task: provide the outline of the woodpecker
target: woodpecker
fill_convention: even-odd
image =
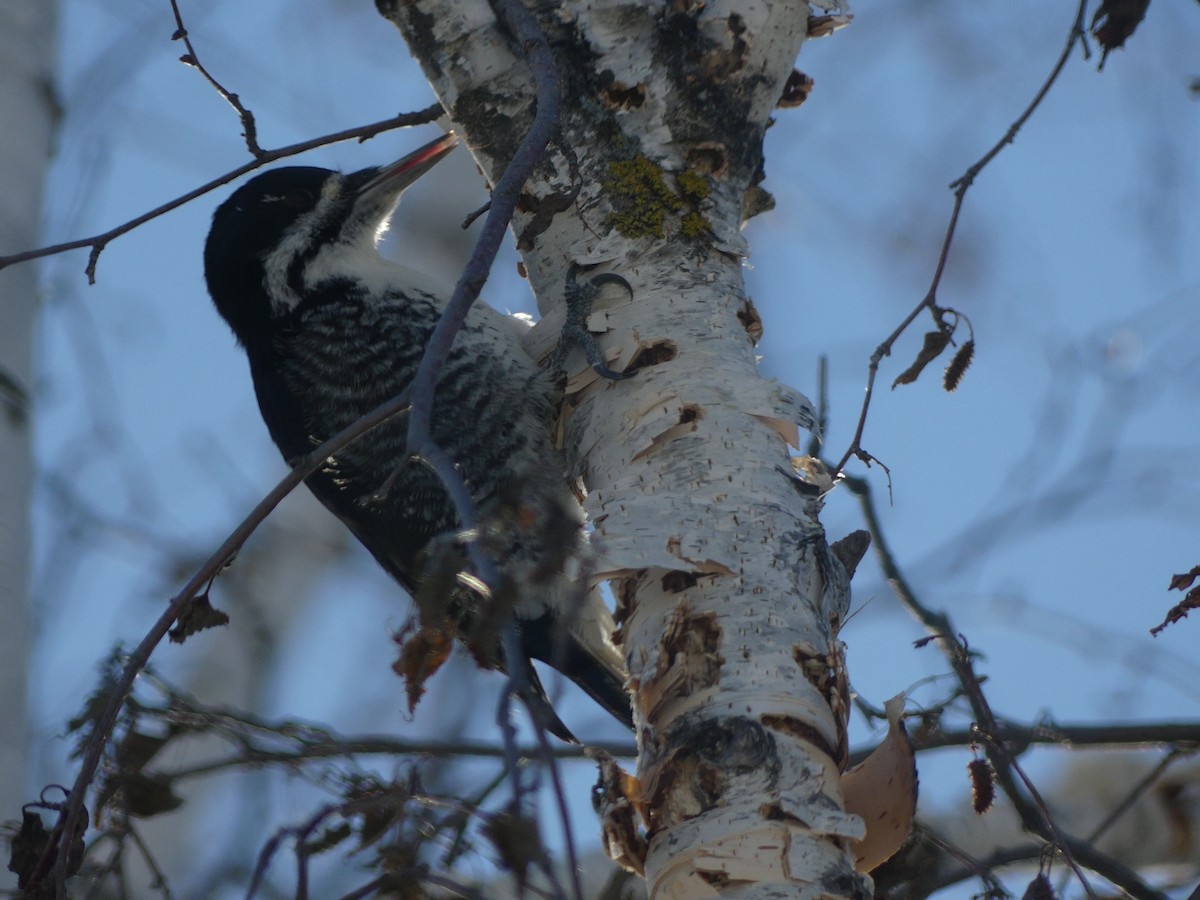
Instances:
[[[405,415],[392,418],[331,457],[305,483],[416,601],[422,624],[458,634],[483,666],[504,670],[498,632],[508,611],[515,617],[523,652],[560,670],[627,726],[632,727],[624,661],[612,642],[613,620],[597,591],[583,582],[576,563],[586,556],[583,510],[567,482],[565,463],[551,441],[558,384],[525,350],[520,338],[523,322],[476,302],[452,345],[436,387],[431,429],[434,442],[452,458],[480,514],[478,538],[501,574],[502,589],[489,598],[465,560],[455,512],[437,476],[407,451]],[[390,165],[345,174],[311,166],[269,170],[242,186],[216,210],[204,253],[206,282],[215,306],[246,353],[262,417],[285,460],[292,461],[407,388],[450,293],[433,279],[383,258],[376,250],[405,189],[451,151],[458,141],[449,133]],[[575,740],[553,711],[527,658],[524,672],[550,731],[565,740]]]

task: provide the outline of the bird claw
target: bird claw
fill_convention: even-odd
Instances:
[[[623,287],[633,299],[633,289],[626,279],[614,273],[603,273],[590,278],[585,284],[580,284],[577,279],[578,274],[588,268],[573,263],[568,271],[564,292],[567,309],[567,317],[561,330],[558,345],[552,359],[552,367],[559,370],[571,345],[580,347],[593,370],[599,375],[610,380],[622,380],[632,377],[632,373],[622,373],[609,368],[596,340],[587,327],[587,320],[592,310],[592,306],[602,287],[611,283]]]
[[[592,363],[592,369],[599,375],[607,379],[616,381],[623,380],[633,377],[633,373],[626,373],[618,372],[601,363]]]
[[[619,274],[613,273],[602,273],[589,279],[589,285],[597,289],[608,284],[615,284],[624,288],[632,301],[633,297],[633,289],[627,280]],[[574,264],[568,274],[568,285],[575,284],[574,277],[577,272],[583,270],[578,264]]]

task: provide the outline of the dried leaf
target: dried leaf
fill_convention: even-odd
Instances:
[[[175,626],[168,632],[171,642],[182,643],[190,636],[207,629],[227,625],[230,620],[228,615],[212,606],[206,593],[192,599],[178,619]]]
[[[927,332],[924,337],[923,346],[916,359],[909,368],[899,375],[893,383],[892,388],[902,384],[909,384],[915,382],[925,367],[942,353],[951,340],[951,330],[948,328],[935,331]]]
[[[544,858],[545,851],[541,843],[536,820],[523,814],[505,811],[490,817],[483,828],[483,833],[497,850],[503,868],[513,874],[517,884],[519,894],[524,894],[529,867]]]
[[[396,782],[383,783],[371,776],[357,777],[345,796],[346,801],[353,806],[358,820],[359,850],[375,844],[391,833],[390,829],[404,821],[407,815],[405,805],[410,796],[404,786]],[[401,843],[398,839],[391,847],[396,850]]]
[[[177,809],[182,805],[183,799],[174,793],[172,781],[161,775],[150,775],[139,772],[119,773],[109,779],[106,785],[107,791],[120,790],[124,799],[124,807],[130,815],[139,818],[148,818]]]
[[[352,828],[350,824],[343,821],[340,825],[324,828],[316,839],[305,843],[304,848],[305,852],[311,855],[319,854],[335,847],[352,835]]]
[[[1029,884],[1024,894],[1022,900],[1056,900],[1057,896],[1047,876],[1044,873],[1040,872]]]
[[[49,836],[39,814],[25,809],[22,823],[18,832],[10,838],[10,856],[7,869],[16,874],[18,879],[18,888],[25,889],[30,883],[30,879],[36,871],[39,862],[48,842]]]
[[[453,647],[452,635],[438,628],[423,628],[406,640],[399,638],[402,642],[400,657],[392,666],[394,672],[404,678],[409,711],[411,714],[425,691],[424,685],[446,661]]]
[[[1189,591],[1181,602],[1172,607],[1168,612],[1163,622],[1151,629],[1150,633],[1155,636],[1162,632],[1167,627],[1184,619],[1191,610],[1200,608],[1200,586]]]
[[[1102,70],[1109,51],[1122,47],[1128,38],[1132,36],[1143,19],[1149,6],[1149,0],[1104,0],[1092,18],[1091,31],[1102,48],[1102,55],[1098,68]]]
[[[1200,566],[1196,566],[1187,572],[1172,575],[1169,585],[1167,590],[1189,590],[1183,600],[1171,608],[1163,622],[1151,630],[1151,634],[1156,636],[1168,626],[1182,620],[1193,609],[1200,608],[1200,587],[1193,588],[1192,586],[1200,575]]]
[[[120,742],[116,749],[116,757],[119,767],[123,770],[134,771],[143,769],[161,750],[171,739],[173,735],[169,733],[165,735],[149,735],[135,730],[129,732]]]
[[[1185,590],[1189,588],[1200,575],[1200,566],[1197,566],[1185,573],[1177,574],[1172,575],[1168,590]]]
[[[25,807],[22,816],[22,823],[18,832],[10,838],[10,857],[7,869],[18,875],[18,889],[33,888],[29,893],[28,897],[54,896],[53,890],[44,878],[53,871],[57,856],[62,847],[60,826],[56,826],[53,833],[47,832],[39,814]],[[83,836],[88,830],[90,819],[86,809],[81,809],[81,814],[67,852],[66,874],[72,876],[78,874],[82,865],[85,846]],[[49,868],[40,870],[43,876],[36,884],[31,880],[39,871],[39,865],[51,841],[58,842],[58,852],[52,852],[48,861]],[[66,804],[39,802],[27,805],[60,813]],[[50,890],[44,894],[38,890],[39,886]]]

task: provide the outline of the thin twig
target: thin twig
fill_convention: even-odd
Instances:
[[[918,839],[928,841],[960,864],[961,873],[955,880],[937,884],[940,888],[971,877],[978,877],[988,892],[987,896],[1003,897],[1007,895],[993,870],[1004,862],[993,862],[995,856],[986,861],[979,861],[947,838],[917,821],[913,830]],[[1044,850],[1044,844],[1030,845],[1021,849],[1019,859],[1038,858]]]
[[[1133,897],[1142,900],[1167,900],[1166,894],[1153,888],[1142,880],[1136,871],[1114,858],[1096,849],[1090,841],[1077,839],[1062,832],[1054,823],[1047,807],[1032,781],[1017,762],[1011,758],[1006,747],[989,735],[988,743],[995,746],[1003,756],[1007,756],[1012,770],[1021,780],[1048,827],[1053,829],[1054,842],[1073,869],[1090,897],[1097,896],[1083,878],[1079,866],[1083,866],[1105,878]],[[1015,804],[1026,830],[1046,836],[1030,826],[1025,810],[1019,805]]]
[[[312,830],[328,817],[339,813],[346,807],[345,803],[329,803],[322,806],[305,821],[303,825],[282,828],[277,831],[262,848],[245,895],[246,900],[252,900],[264,880],[272,859],[285,838],[298,836]]]
[[[390,130],[430,123],[445,113],[439,103],[412,113],[406,113],[374,123],[348,129],[273,150],[263,151],[261,156],[141,215],[99,234],[0,257],[0,270],[15,264],[87,247],[92,248],[85,271],[89,284],[95,284],[95,271],[99,256],[109,242],[142,225],[246,174],[272,162],[317,148],[352,139],[362,142]]]
[[[523,794],[522,781],[522,772],[516,749],[515,726],[512,719],[511,710],[513,691],[510,686],[499,698],[496,715],[496,722],[500,732],[506,767],[512,780],[512,788],[515,805],[519,806]],[[510,643],[515,639],[515,628],[506,628],[502,632],[502,641]],[[534,707],[531,703],[530,710],[534,718],[535,728],[540,731],[542,724]],[[512,646],[503,646],[502,655],[507,659],[514,659]]]
[[[822,441],[828,430],[829,414],[829,403],[828,380],[829,368],[827,355],[821,355],[818,360],[818,366],[817,381],[818,385],[817,398],[817,427],[810,432],[807,450],[809,455],[815,457],[819,456]]]
[[[573,830],[569,824],[569,812],[566,802],[566,793],[558,766],[552,763],[548,768],[553,786],[560,819],[563,825],[564,848],[568,862],[567,868],[571,876],[572,886],[576,900],[583,900],[583,892],[580,874],[580,868],[577,864],[578,857],[573,835]],[[538,736],[542,758],[556,759],[544,729],[538,729]],[[553,876],[547,865],[547,876]]]
[[[165,873],[159,865],[150,848],[131,821],[126,820],[123,825],[125,831],[141,854],[143,861],[155,878],[150,887],[159,891],[165,900],[172,900],[173,895],[170,889]]]
[[[1041,859],[1045,852],[1045,843],[1029,843],[1007,848],[997,849],[984,859],[974,859],[951,845],[942,837],[926,829],[926,836],[941,849],[958,860],[958,866],[931,874],[931,882],[925,885],[930,891],[945,888],[971,878],[979,878],[988,888],[1001,886],[993,871],[1004,866]]]
[[[390,873],[376,878],[356,889],[341,896],[340,900],[357,900],[378,895],[384,889],[395,889],[398,880],[405,877],[411,879],[411,883],[423,883],[442,888],[448,896],[464,898],[468,900],[484,900],[483,894],[476,889],[459,883],[445,876],[425,870],[411,870]]]
[[[989,728],[994,728],[995,721],[964,643],[958,642],[966,674],[977,689],[978,701],[974,693],[968,688],[968,697],[977,713],[985,722],[976,724],[976,732],[985,744],[985,752],[992,764],[998,781],[1021,817],[1025,829],[1049,839],[1060,851],[1089,898],[1098,897],[1083,872],[1075,852],[1079,844],[1059,828],[1039,791],[1004,743],[994,738]],[[1010,784],[1014,772],[1028,793],[1028,800],[1020,795],[1014,783]],[[1033,812],[1039,817],[1042,828],[1036,828],[1029,817]]]
[[[277,763],[288,768],[307,761],[380,755],[433,758],[464,757],[508,760],[508,754],[504,746],[491,743],[464,741],[411,741],[397,738],[365,736],[340,739],[327,743],[305,745],[293,750],[275,750],[248,746],[240,753],[171,771],[155,771],[156,776],[171,781],[195,778],[234,768],[256,767]],[[617,757],[631,759],[636,756],[636,747],[628,742],[597,742],[586,746],[572,745],[554,746],[551,751],[557,760],[595,763],[584,754],[586,749],[601,749]],[[517,765],[535,759],[543,759],[544,750],[539,746],[517,746]]]
[[[464,837],[471,820],[469,815],[463,815],[453,830],[453,835],[449,846],[442,857],[443,867],[449,870],[457,860],[461,856],[470,849]],[[479,810],[492,794],[501,786],[508,776],[508,768],[504,768],[471,797],[463,801],[463,807],[467,810]]]
[[[87,789],[94,777],[121,710],[137,676],[144,669],[156,647],[199,592],[216,576],[275,507],[310,474],[320,467],[329,456],[343,449],[376,426],[407,409],[408,401],[406,392],[380,406],[307,454],[292,469],[256,506],[181,589],[128,658],[101,714],[96,721],[81,758],[80,769],[60,816],[65,836],[73,834],[81,814]],[[67,856],[64,848],[50,844],[44,849],[38,871],[45,871],[51,857],[56,851],[55,877],[59,897],[65,897]]]
[[[448,810],[455,814],[481,817],[478,808],[468,808],[460,801],[423,793],[415,794],[400,786],[380,784],[378,791],[351,799],[324,805],[298,825],[286,826],[277,830],[260,851],[245,899],[252,900],[262,886],[273,859],[286,839],[294,840],[298,883],[295,893],[296,900],[305,900],[308,895],[308,860],[311,855],[311,843],[314,832],[331,818],[337,817],[348,823],[353,820],[373,819],[375,824],[386,827],[401,826],[406,818],[405,807],[411,800],[421,807]],[[368,888],[381,888],[401,882],[416,884],[427,882],[446,887],[453,886],[464,897],[480,897],[474,890],[442,876],[431,874],[424,865],[405,870],[391,869],[365,886],[343,897],[366,896],[373,891]],[[360,836],[364,843],[359,850],[376,838],[367,838],[367,829],[365,825]],[[440,831],[446,820],[430,824],[434,831]],[[385,822],[380,814],[387,814],[389,821]],[[431,837],[430,833],[422,833],[423,838]]]
[[[949,186],[954,192],[954,203],[931,283],[926,295],[891,334],[879,345],[870,358],[866,389],[854,435],[847,449],[832,472],[835,477],[842,472],[851,457],[865,454],[861,444],[879,365],[890,353],[895,342],[923,310],[936,314],[937,291],[944,273],[966,193],[982,170],[1008,145],[1012,143],[1019,132],[1040,105],[1058,79],[1077,43],[1082,43],[1085,59],[1091,55],[1086,42],[1085,20],[1087,0],[1080,0],[1075,19],[1062,52],[1052,70],[1034,98],[997,143]]]
[[[1093,893],[1079,871],[1080,864],[1096,872],[1134,897],[1149,900],[1163,900],[1164,895],[1151,887],[1133,870],[1084,842],[1063,833],[1055,825],[1030,782],[1010,754],[1000,735],[1004,731],[992,711],[973,667],[971,652],[956,631],[947,612],[935,612],[922,603],[897,563],[880,525],[868,480],[849,476],[845,481],[848,488],[860,500],[860,507],[884,576],[904,608],[917,619],[941,648],[957,677],[974,716],[999,784],[1017,812],[1026,830],[1055,845],[1075,870],[1090,897]],[[1018,786],[1013,776],[1014,770],[1036,799],[1032,802]]]
[[[1167,722],[1124,725],[1043,724],[1027,725],[1000,718],[992,736],[1006,744],[1024,749],[1031,745],[1054,746],[1067,749],[1080,747],[1145,749],[1149,747],[1163,748],[1173,744],[1188,744],[1200,746],[1200,722]],[[920,729],[910,729],[909,738],[917,752],[950,747],[968,747],[973,739],[972,732],[964,729],[948,730],[939,729],[927,733]],[[866,759],[879,745],[868,745],[851,750],[848,765],[853,766]]]
[[[171,40],[182,40],[188,52],[180,58],[181,62],[197,70],[229,105],[236,111],[242,124],[243,132],[249,152],[257,159],[261,160],[265,152],[258,144],[256,124],[253,113],[244,107],[236,93],[232,93],[213,77],[200,61],[184,24],[177,0],[169,0],[177,27],[172,36]]]

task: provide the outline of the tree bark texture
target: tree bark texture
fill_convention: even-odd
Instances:
[[[543,317],[531,344],[548,353],[563,321],[563,290],[572,264],[621,275],[633,291],[606,286],[588,321],[613,369],[635,374],[622,382],[602,378],[571,356],[562,443],[584,486],[600,559],[596,572],[617,589],[620,644],[629,664],[640,751],[637,775],[648,826],[644,868],[650,897],[858,897],[870,893],[870,880],[854,870],[850,842],[863,834],[862,820],[843,812],[839,770],[845,751],[845,683],[837,632],[849,603],[849,575],[829,548],[818,518],[822,490],[796,477],[787,452],[816,421],[809,401],[792,389],[758,377],[754,346],[762,326],[743,283],[744,220],[771,203],[763,189],[762,137],[807,31],[811,9],[800,2],[598,2],[542,3],[531,9],[550,42],[563,83],[562,127],[525,191],[513,228]],[[397,25],[489,181],[497,180],[533,120],[534,84],[525,54],[482,0],[376,0],[382,14]]]

